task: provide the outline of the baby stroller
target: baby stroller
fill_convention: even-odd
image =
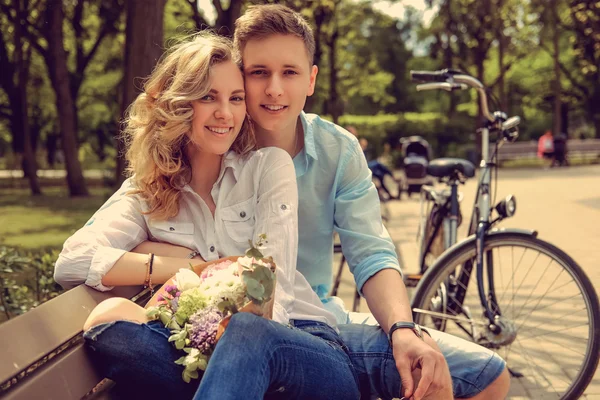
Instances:
[[[423,184],[432,184],[433,180],[427,176],[427,169],[431,156],[431,150],[428,142],[423,138],[419,136],[411,136],[409,137],[400,139],[401,151],[403,157],[403,161],[405,177],[405,190],[410,197],[412,193],[419,193]]]

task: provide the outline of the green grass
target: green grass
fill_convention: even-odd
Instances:
[[[86,198],[69,198],[66,187],[45,187],[43,196],[31,196],[28,189],[11,189],[3,188],[0,198],[0,240],[3,244],[28,249],[55,248],[61,248],[64,241],[78,229],[82,227],[91,216],[105,201],[112,193],[111,189],[99,188],[90,188],[91,195]]]

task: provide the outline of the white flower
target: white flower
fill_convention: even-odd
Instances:
[[[252,263],[255,262],[254,258],[246,256],[238,258],[237,262],[243,267],[248,269],[250,268]]]
[[[176,273],[175,278],[176,285],[179,291],[183,291],[194,288],[200,286],[201,282],[200,278],[196,273],[189,269],[180,269],[178,273]]]

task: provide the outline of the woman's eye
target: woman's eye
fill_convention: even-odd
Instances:
[[[199,100],[204,101],[209,101],[214,100],[214,97],[210,95],[205,95],[207,96],[204,96]]]
[[[245,100],[244,97],[239,96],[235,96],[231,98],[231,100],[236,102],[240,102]]]

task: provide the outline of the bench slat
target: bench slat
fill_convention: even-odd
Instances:
[[[142,287],[121,287],[108,292],[100,292],[83,285],[81,285],[65,293],[16,318],[10,320],[0,325],[0,360],[0,384],[23,371],[29,366],[71,339],[81,332],[84,323],[92,310],[97,304],[105,299],[116,296],[130,298],[141,291]]]
[[[44,400],[79,400],[94,388],[103,378],[94,370],[83,344],[80,344],[58,356],[53,362],[44,366],[32,376],[27,378],[13,389],[8,391],[5,395],[1,396],[3,400],[39,399],[43,395]]]

